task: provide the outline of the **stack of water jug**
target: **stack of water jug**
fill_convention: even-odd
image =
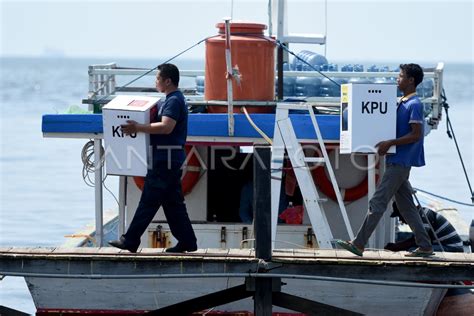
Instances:
[[[340,84],[349,83],[377,83],[396,84],[396,76],[388,77],[369,78],[364,76],[356,77],[333,77],[329,74],[330,80],[322,76],[314,77],[307,76],[289,77],[284,77],[283,84],[283,94],[285,98],[292,97],[340,97]],[[304,50],[296,55],[300,58],[295,58],[289,63],[284,63],[283,68],[284,71],[309,71],[334,72],[364,72],[364,66],[359,64],[347,64],[340,67],[336,64],[328,63],[326,57],[314,52]],[[419,97],[431,97],[433,94],[433,79],[426,79],[417,87],[417,93]],[[365,72],[399,72],[398,66],[391,69],[387,66],[379,66],[373,65],[366,68]],[[204,94],[204,76],[198,76],[196,79],[196,89],[199,94]],[[277,89],[277,80],[275,80],[275,89]],[[339,84],[338,86],[334,82]],[[400,97],[400,91],[398,93]]]

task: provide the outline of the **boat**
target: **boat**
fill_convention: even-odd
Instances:
[[[300,188],[311,185],[316,187],[329,227],[316,226],[312,217],[318,215],[291,205],[301,205],[306,198],[297,190],[290,198],[281,192],[282,178],[272,179],[272,244],[273,252],[288,260],[311,259],[313,263],[324,258],[325,250],[334,248],[333,241],[325,237],[320,230],[329,230],[334,237],[348,239],[351,231],[359,226],[367,209],[369,195],[374,191],[377,173],[383,173],[383,164],[370,166],[372,155],[352,157],[366,168],[355,168],[350,157],[339,152],[341,113],[339,84],[349,83],[393,84],[398,72],[383,66],[372,66],[365,71],[362,65],[345,65],[340,67],[329,63],[325,57],[309,51],[300,52],[295,58],[279,64],[277,76],[273,62],[275,49],[279,48],[278,58],[285,59],[285,49],[276,43],[298,42],[324,44],[325,36],[289,36],[280,28],[273,33],[278,41],[263,35],[264,24],[238,22],[219,25],[220,35],[207,40],[209,52],[205,71],[181,71],[182,76],[195,78],[196,87],[183,87],[190,107],[187,147],[188,163],[184,181],[188,212],[198,239],[198,254],[186,254],[186,260],[204,262],[220,253],[229,256],[234,251],[247,253],[239,261],[255,255],[254,226],[239,219],[239,210],[242,188],[249,180],[255,151],[254,144],[264,142],[265,136],[275,142],[277,107],[301,107],[289,113],[299,143],[316,150],[328,147],[320,153],[333,165],[337,184],[345,193],[333,189],[334,182],[322,166],[313,170],[314,183],[298,183]],[[246,282],[244,276],[206,276],[201,270],[202,276],[174,278],[149,277],[109,278],[92,277],[86,278],[55,277],[38,275],[24,276],[37,308],[37,315],[70,314],[140,314],[231,288]],[[352,313],[398,315],[402,304],[406,315],[434,315],[446,292],[444,288],[416,287],[405,284],[393,285],[317,279],[307,280],[282,276],[285,292],[309,301],[322,303],[319,307]],[[101,108],[117,95],[160,96],[151,87],[119,86],[120,79],[156,75],[156,71],[121,67],[112,63],[89,66],[89,95],[84,101],[94,113],[79,115],[44,115],[42,129],[45,137],[59,137],[91,139],[84,149],[101,152],[103,133]],[[141,181],[140,177],[120,176],[118,213],[102,213],[102,185],[95,186],[96,224],[72,235],[62,248],[48,250],[48,254],[63,256],[83,249],[101,247],[124,232],[139,201]],[[256,67],[250,62],[239,61],[239,67],[226,70],[235,77],[230,86],[222,79],[217,85],[210,76],[221,76],[226,67],[225,58],[212,55],[223,53],[227,25],[233,37],[231,41],[234,51],[240,48],[236,43],[240,40],[251,47],[255,42],[264,47],[254,53],[264,55],[265,65],[258,65],[260,77],[249,79],[247,67]],[[435,130],[442,118],[443,63],[424,68],[425,78],[418,93],[425,105],[426,131]],[[100,250],[127,263],[151,254],[162,254],[164,249],[176,243],[163,216],[160,210],[143,237],[139,255],[129,255],[110,249]],[[249,314],[255,308],[252,298],[248,297],[204,310],[201,314]],[[387,213],[369,243],[369,248],[382,249],[386,243],[394,240],[396,224]],[[95,183],[102,183],[101,155],[95,155]],[[294,311],[281,307],[274,307],[273,312],[279,315],[294,315]],[[247,93],[252,80],[263,83],[264,88]],[[274,7],[279,23],[284,17],[284,5]],[[317,138],[311,118],[314,113],[322,136]],[[467,225],[459,228],[467,242]],[[287,172],[285,183],[290,187],[291,178]],[[288,216],[279,216],[280,205]],[[113,262],[108,262],[110,270],[116,269]],[[280,95],[275,98],[275,85]],[[175,259],[182,265],[184,258]],[[341,198],[345,209],[341,212]],[[159,260],[170,260],[165,255]],[[235,97],[226,99],[233,92]],[[241,85],[235,82],[241,77]]]

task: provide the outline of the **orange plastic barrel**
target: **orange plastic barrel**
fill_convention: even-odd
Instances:
[[[256,36],[263,35],[266,25],[256,23],[236,22],[230,24],[231,40],[231,57],[233,67],[238,67],[241,76],[240,85],[233,79],[233,100],[242,101],[273,101],[275,95],[274,86],[275,74],[274,47],[274,43]],[[219,23],[215,26],[219,29],[220,36],[208,39],[206,43],[205,91],[205,100],[227,100],[226,62],[225,59],[225,23]],[[270,112],[272,107],[246,107],[249,112],[258,113]],[[209,106],[207,110],[211,113],[222,113],[227,112],[227,108],[220,106]],[[234,106],[234,112],[239,113],[241,108]]]

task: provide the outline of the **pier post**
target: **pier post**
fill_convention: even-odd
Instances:
[[[102,146],[100,138],[94,138],[94,150],[95,182],[95,218],[96,237],[97,247],[102,247],[103,243],[103,207],[102,172]]]
[[[270,167],[271,153],[270,146],[256,145],[254,148],[254,197],[253,205],[254,213],[255,253],[257,258],[267,261],[272,259],[271,224],[271,171]],[[266,316],[272,314],[272,278],[255,278],[254,312],[256,316]]]
[[[284,55],[283,49],[280,45],[277,50],[277,75],[278,79],[277,84],[277,99],[278,101],[282,101],[284,96],[283,89],[284,91],[284,85],[283,80],[284,82],[284,77],[283,66],[284,58],[283,53]]]
[[[126,203],[127,185],[127,176],[120,176],[119,179],[119,211],[118,218],[119,222],[118,231],[118,238],[124,234],[125,232]]]

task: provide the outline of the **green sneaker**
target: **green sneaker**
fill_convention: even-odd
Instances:
[[[336,244],[345,249],[349,251],[358,256],[363,256],[363,251],[365,250],[362,250],[353,245],[351,242],[338,239],[336,240]]]

